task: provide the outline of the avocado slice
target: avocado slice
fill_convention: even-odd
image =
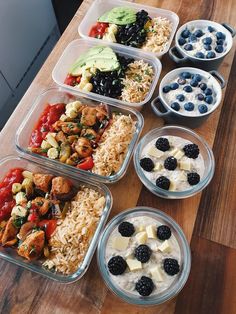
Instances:
[[[136,13],[132,8],[126,7],[116,7],[109,11],[104,13],[98,20],[100,22],[110,23],[120,25],[124,25],[134,23],[136,20]]]
[[[75,76],[80,75],[82,74],[83,70],[93,67],[105,72],[110,71],[112,71],[119,68],[120,66],[119,62],[116,55],[110,47],[101,46],[97,46],[90,49],[89,49],[87,53],[80,56],[71,67],[69,71],[69,73]]]

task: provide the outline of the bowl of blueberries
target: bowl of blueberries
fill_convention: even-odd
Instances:
[[[217,69],[232,47],[233,41],[233,37],[235,36],[236,32],[229,24],[225,23],[220,24],[209,20],[194,20],[182,25],[177,32],[175,38],[175,45],[169,52],[171,59],[178,64],[184,64],[198,67],[208,71],[211,70]]]
[[[165,75],[162,80],[159,87],[159,96],[154,99],[151,104],[154,113],[159,117],[163,118],[167,123],[187,126],[191,128],[195,128],[202,124],[218,107],[222,98],[222,90],[225,85],[225,80],[216,70],[207,72],[200,69],[188,67],[184,67],[175,69]]]

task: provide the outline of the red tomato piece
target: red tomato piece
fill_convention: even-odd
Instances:
[[[92,169],[94,165],[93,159],[90,155],[89,157],[84,158],[81,163],[79,163],[76,167],[83,170],[88,170]]]
[[[78,85],[77,80],[77,76],[74,76],[70,74],[68,74],[64,82],[64,84],[71,86],[75,86],[77,83]]]
[[[46,238],[49,239],[54,232],[57,226],[57,220],[54,219],[48,220],[45,219],[45,220],[40,221],[38,224],[39,227],[45,230]]]
[[[90,38],[91,37],[100,38],[102,38],[106,30],[109,26],[109,24],[108,23],[104,23],[98,22],[93,26],[92,27],[89,33]]]

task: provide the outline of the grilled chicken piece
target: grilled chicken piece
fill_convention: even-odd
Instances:
[[[100,137],[96,132],[96,131],[90,128],[86,129],[83,129],[81,132],[81,137],[84,137],[90,140],[93,140],[97,142],[98,141]]]
[[[79,158],[84,158],[92,155],[93,151],[92,147],[91,146],[90,141],[86,138],[80,137],[76,143],[75,142],[74,148],[78,154]]]
[[[24,241],[28,234],[29,235],[31,233],[32,229],[36,227],[36,224],[32,222],[28,222],[24,223],[21,227],[18,235],[18,238],[23,241]]]
[[[69,193],[71,189],[71,183],[66,179],[62,177],[54,177],[52,181],[52,187],[51,191],[54,195],[63,194]]]
[[[37,188],[45,192],[45,193],[49,191],[49,187],[51,183],[53,177],[52,175],[36,173],[34,174],[33,175],[33,181],[36,187]]]
[[[21,256],[29,260],[34,260],[40,257],[41,254],[44,247],[45,241],[45,235],[44,231],[40,230],[32,233],[26,237],[25,241],[19,246],[18,253]]]
[[[102,104],[103,105],[96,106],[96,112],[97,110],[96,116],[99,121],[101,121],[105,119],[107,116],[108,118],[108,113],[106,105]]]
[[[5,245],[9,245],[8,241],[9,242],[11,242],[16,239],[16,236],[18,232],[18,228],[15,227],[13,223],[13,218],[11,217],[8,221],[5,227],[1,240],[3,246]],[[12,246],[12,243],[11,244]]]
[[[59,131],[56,135],[55,139],[56,139],[57,142],[59,142],[63,143],[67,141],[65,134],[61,131]]]
[[[61,121],[59,120],[53,124],[53,128],[57,131],[62,131],[66,134],[71,135],[75,134],[79,134],[81,130],[81,128],[79,128],[78,124],[74,122],[67,122]]]
[[[82,110],[81,123],[84,125],[89,126],[93,126],[96,122],[96,116],[97,112],[96,108],[92,107],[86,107]]]
[[[33,201],[32,199],[32,204],[34,204],[38,209],[38,211],[41,216],[45,215],[48,211],[50,207],[50,201],[46,199],[43,197],[36,197]]]

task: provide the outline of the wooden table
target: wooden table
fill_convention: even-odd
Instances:
[[[98,270],[95,256],[85,276],[79,282],[69,285],[63,285],[46,279],[1,260],[0,265],[0,313],[73,313],[90,314],[101,313],[105,314],[124,313],[168,313],[185,314],[204,313],[236,313],[236,249],[236,175],[235,171],[236,157],[236,95],[235,91],[236,71],[235,44],[219,69],[228,82],[220,108],[214,113],[204,125],[196,130],[213,148],[216,161],[216,171],[213,180],[203,193],[185,200],[164,200],[153,195],[140,183],[131,161],[127,175],[117,184],[110,186],[114,199],[114,205],[110,218],[124,209],[140,205],[145,205],[159,208],[173,217],[183,229],[191,245],[192,255],[192,269],[188,282],[178,297],[160,306],[145,308],[141,308],[124,303],[110,292],[104,284]],[[20,123],[30,107],[35,97],[45,89],[54,85],[51,75],[54,65],[69,42],[78,38],[77,27],[93,0],[85,0],[56,46],[11,117],[0,135],[1,150],[0,157],[10,154],[15,154],[14,139],[15,133]],[[211,19],[218,22],[227,22],[236,28],[236,1],[228,0],[221,1],[205,0],[200,1],[174,0],[142,0],[134,1],[174,11],[180,16],[180,25],[190,20],[197,19]],[[148,103],[143,111],[145,122],[143,134],[155,127],[163,126],[163,121],[154,117]],[[175,67],[167,55],[162,60],[163,67],[162,76]],[[131,191],[127,197],[127,190]]]

